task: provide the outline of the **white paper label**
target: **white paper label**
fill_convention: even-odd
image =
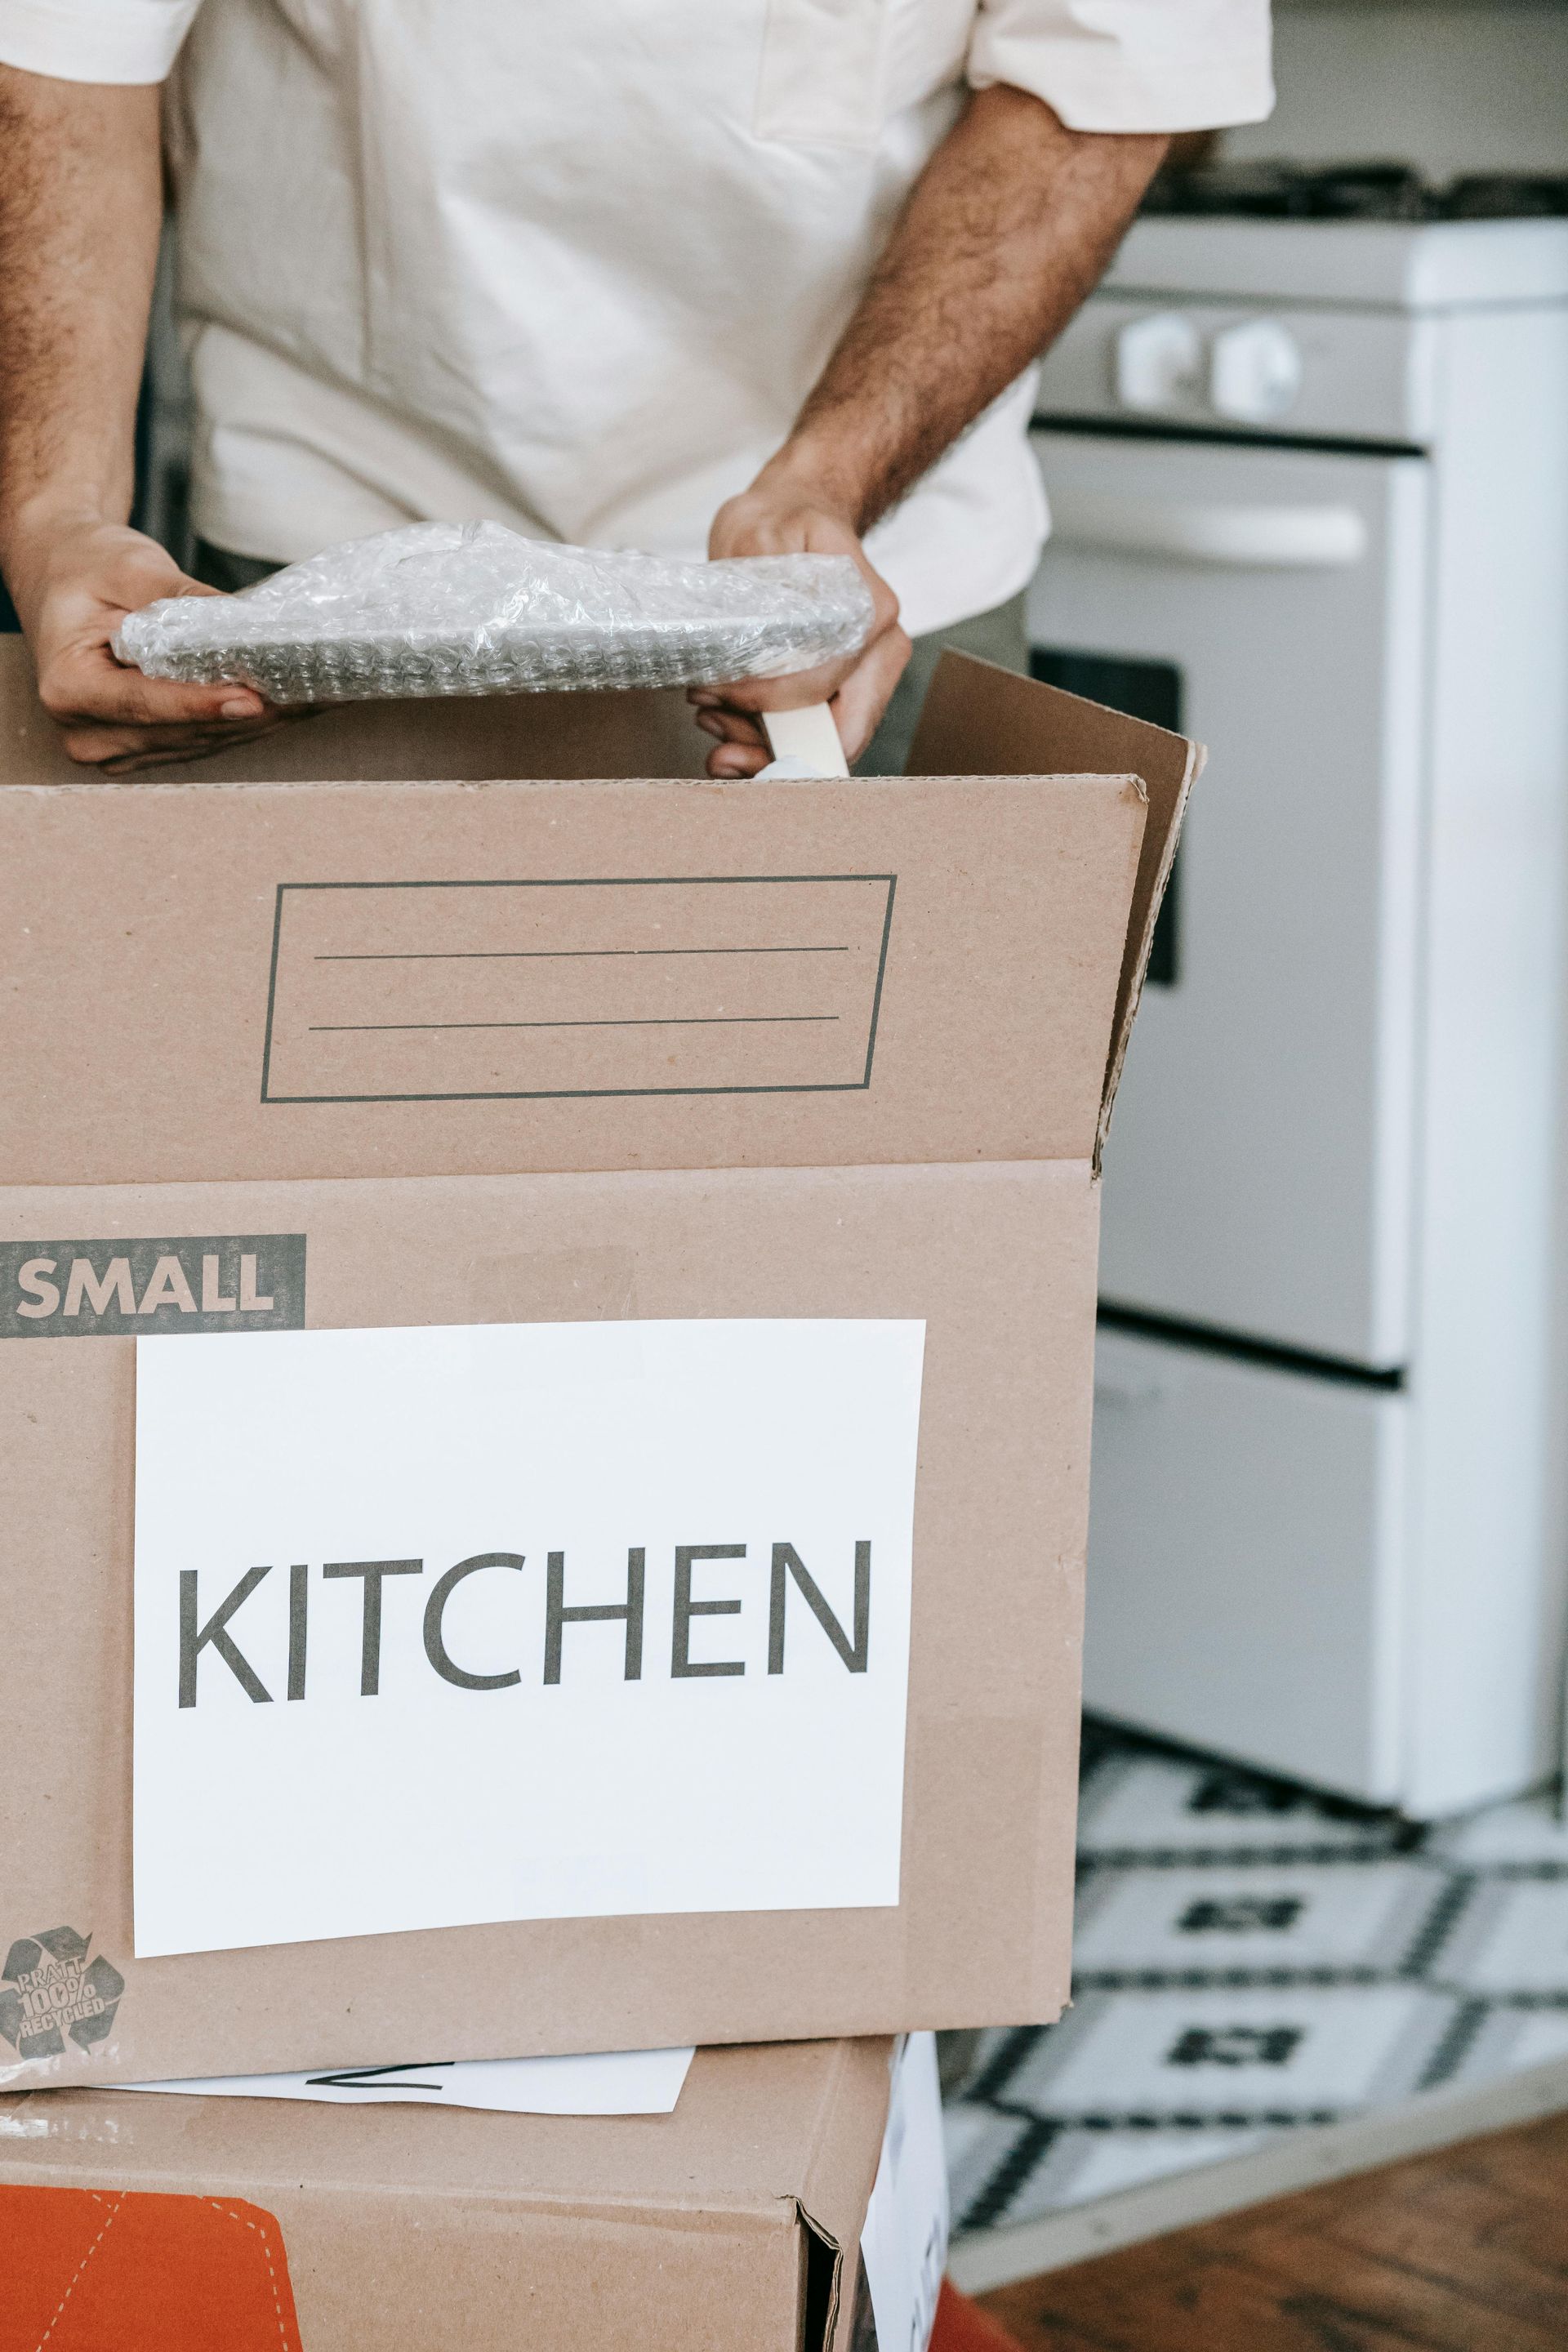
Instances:
[[[934,2033],[920,2032],[908,2036],[896,2067],[882,2151],[860,2241],[879,2352],[926,2352],[935,2320],[937,2301],[947,2256],[950,2210]]]
[[[915,1466],[924,1325],[915,1321],[699,1320],[251,1333],[137,1341],[134,1793],[135,1942],[140,1957],[499,1921],[574,1916],[889,1906],[898,1903]]]
[[[195,2095],[287,2099],[341,2105],[419,2104],[555,2116],[622,2116],[668,2114],[674,2110],[695,2052],[689,2047],[664,2050],[284,2074],[186,2079],[118,2086],[131,2090]]]

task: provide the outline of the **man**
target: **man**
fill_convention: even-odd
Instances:
[[[1026,438],[1035,360],[1097,281],[1173,132],[1260,118],[1269,107],[1267,0],[0,0],[0,562],[68,751],[108,767],[200,751],[272,723],[256,694],[149,681],[114,663],[108,642],[126,609],[196,587],[161,549],[129,530],[133,417],[163,199],[163,132],[178,213],[178,297],[195,394],[194,511],[210,584],[229,586],[334,541],[415,519],[492,517],[532,536],[715,557],[807,549],[850,553],[874,590],[875,632],[858,657],[811,676],[694,695],[715,775],[753,774],[767,756],[756,710],[830,698],[847,755],[866,751],[917,640],[927,656],[944,636],[1019,660],[1022,594],[1045,538],[1045,505]],[[872,758],[898,764],[888,730]]]

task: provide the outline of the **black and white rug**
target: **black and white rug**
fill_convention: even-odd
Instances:
[[[987,2034],[963,2093],[946,2110],[954,2224],[959,2232],[1017,2224],[1262,2147],[1278,2135],[1366,2114],[1436,2086],[1472,2084],[1568,2054],[1568,1833],[1546,1800],[1520,1801],[1426,1831],[1228,1766],[1180,1756],[1094,1728],[1085,1736],[1073,2006],[1058,2026]]]

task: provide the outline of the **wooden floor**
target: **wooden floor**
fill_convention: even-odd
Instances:
[[[1568,2352],[1568,2116],[1554,2116],[1310,2191],[990,2294],[982,2304],[1030,2352]]]

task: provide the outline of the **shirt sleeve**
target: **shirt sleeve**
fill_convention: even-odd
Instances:
[[[0,0],[0,63],[53,78],[85,83],[132,85],[159,84],[166,78],[202,0]]]
[[[981,0],[968,60],[968,79],[976,89],[1005,82],[1046,100],[1069,128],[1090,132],[1188,131],[1262,121],[1273,107],[1268,0]]]

